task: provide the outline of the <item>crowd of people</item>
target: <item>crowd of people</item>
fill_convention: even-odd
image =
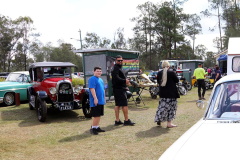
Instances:
[[[213,66],[215,67],[204,67],[204,69],[207,75],[211,77],[210,78],[215,80],[215,82],[219,80],[222,76],[222,73],[219,66],[217,65]]]
[[[175,72],[174,66],[171,67],[168,61],[163,61],[162,66],[163,70],[158,72],[157,77],[157,82],[159,85],[159,104],[156,113],[154,121],[159,125],[163,122],[167,122],[167,127],[169,128],[178,127],[172,123],[172,120],[175,119],[178,101],[177,100],[180,96],[177,90],[176,84],[179,80]],[[116,58],[115,64],[112,71],[112,83],[113,93],[115,101],[115,125],[128,125],[133,126],[135,123],[128,118],[128,104],[127,95],[126,91],[129,90],[127,86],[130,83],[128,78],[126,77],[122,68],[122,63],[123,61],[122,56],[118,55]],[[101,67],[94,67],[94,74],[89,80],[90,95],[89,93],[90,101],[90,106],[92,109],[93,122],[90,131],[91,134],[96,135],[100,132],[106,132],[99,127],[100,117],[104,115],[104,106],[106,103],[104,87],[103,81],[100,77],[102,73]],[[217,81],[221,78],[221,72],[218,65],[213,68],[202,68],[202,64],[200,62],[194,72],[194,76],[197,80],[198,84],[198,92],[199,100],[204,100],[205,90],[206,89],[204,80],[207,75],[213,77],[214,80]],[[119,114],[120,108],[122,109],[124,117],[124,122],[120,121]],[[201,89],[203,90],[201,94]]]

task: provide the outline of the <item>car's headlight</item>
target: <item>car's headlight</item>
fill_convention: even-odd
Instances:
[[[74,92],[79,93],[80,92],[80,88],[78,88],[80,87],[76,88],[75,87]]]
[[[74,89],[74,93],[76,94],[80,93],[82,88],[78,85],[76,85]]]
[[[51,87],[49,90],[51,94],[56,94],[56,88],[55,87]]]

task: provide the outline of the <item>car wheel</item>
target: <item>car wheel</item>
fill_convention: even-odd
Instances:
[[[9,106],[13,105],[15,100],[14,101],[15,96],[14,98],[14,93],[6,93],[4,97],[4,104],[8,106]]]
[[[36,108],[38,120],[41,122],[45,122],[46,121],[47,113],[47,108],[45,100],[41,100],[38,96],[37,103],[37,104]]]
[[[92,111],[90,106],[89,97],[88,96],[84,96],[83,103],[82,101],[82,106],[83,114],[84,114],[86,118],[92,118]]]

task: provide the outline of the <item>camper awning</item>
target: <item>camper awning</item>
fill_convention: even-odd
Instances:
[[[216,60],[219,61],[227,60],[227,54],[222,54],[224,55],[220,55],[220,57]]]

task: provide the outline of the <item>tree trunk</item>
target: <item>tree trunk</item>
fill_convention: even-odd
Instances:
[[[149,36],[150,40],[150,44],[149,48],[150,46],[150,51],[149,53],[150,57],[149,55],[150,59],[150,71],[152,69],[151,66],[151,31],[150,32]]]
[[[221,50],[222,52],[222,44],[221,31],[221,26],[220,21],[221,23],[220,19],[219,8],[219,4],[217,4],[218,12],[218,19],[219,23],[218,21],[219,25],[219,28],[220,36]]]
[[[146,56],[147,54],[147,33],[146,24],[146,20],[145,22],[145,31],[146,43]],[[146,62],[146,67],[147,65],[147,60]]]
[[[4,53],[4,63],[3,61],[4,65],[4,72],[6,72],[6,57]]]
[[[195,45],[194,47],[195,43],[195,35],[194,33],[193,44],[193,55],[194,57],[194,53]]]

